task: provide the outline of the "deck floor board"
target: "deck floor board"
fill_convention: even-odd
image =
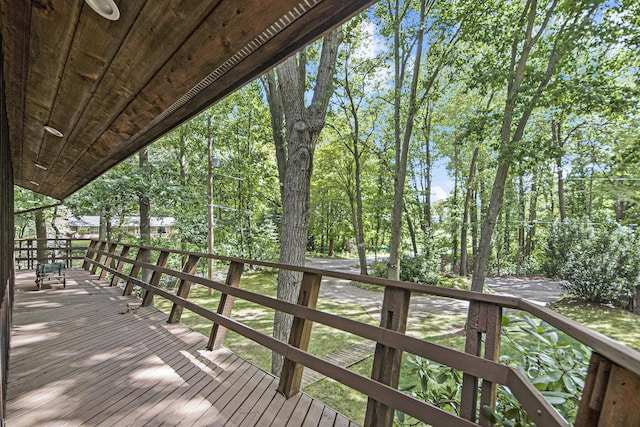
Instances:
[[[53,283],[51,289],[36,291],[34,271],[18,271],[14,310],[11,354],[10,358],[6,424],[10,426],[61,425],[150,425],[226,425],[230,426],[285,425],[289,426],[318,425],[323,421],[336,420],[336,425],[343,425],[345,418],[311,397],[300,394],[288,399],[276,392],[277,379],[224,348],[213,352],[206,350],[207,338],[180,324],[166,324],[166,315],[150,307],[134,308],[139,299],[121,295],[121,291],[83,270],[67,270],[67,289]]]

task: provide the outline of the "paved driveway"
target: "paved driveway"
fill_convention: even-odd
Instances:
[[[486,281],[487,286],[499,294],[518,297],[542,304],[546,304],[559,300],[562,294],[559,283],[545,278],[505,277],[492,278],[488,277]],[[379,315],[382,293],[363,289],[351,285],[349,281],[345,280],[325,277],[321,289],[320,296],[340,302],[359,305],[373,316]],[[441,297],[422,295],[412,295],[410,309],[410,318],[422,319],[428,317],[430,313],[454,314],[467,312],[468,302]],[[314,268],[358,274],[357,260],[351,259],[311,258],[307,260],[306,266]]]

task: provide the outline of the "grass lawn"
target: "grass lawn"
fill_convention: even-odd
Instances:
[[[562,314],[640,351],[640,317],[617,309],[567,299],[553,305],[552,308]],[[466,320],[464,314],[432,314],[421,320],[408,325],[408,334],[444,346],[460,350],[464,349],[464,337],[459,333]],[[304,392],[322,401],[356,422],[363,423],[366,409],[366,396],[330,379],[323,379],[307,387]],[[359,337],[318,324],[314,324],[309,352],[321,356],[327,355],[361,341]],[[235,302],[232,318],[268,335],[272,335],[273,311],[238,298]],[[225,346],[266,371],[271,369],[271,352],[230,330],[226,335]],[[339,304],[320,297],[317,309],[368,324],[377,325],[378,321],[357,304]],[[276,297],[276,273],[260,273],[243,275],[240,287],[264,295]],[[218,293],[210,297],[208,288],[194,285],[188,298],[214,311],[218,308]],[[208,337],[211,327],[211,322],[185,309],[181,320],[192,328]],[[419,379],[410,360],[411,355],[405,354],[400,381],[400,388],[418,384]],[[373,360],[372,356],[348,368],[366,377],[370,376]],[[168,314],[172,305],[162,298],[157,298],[156,306]],[[507,340],[503,340],[502,353],[513,356],[518,354]],[[510,311],[509,315],[518,314]]]
[[[574,299],[563,299],[550,307],[557,312],[591,328],[624,344],[629,347],[633,348],[640,351],[640,316],[634,314],[620,309],[610,307]]]
[[[362,340],[360,337],[319,324],[314,324],[312,334],[313,338],[309,347],[309,352],[319,356],[324,356]],[[264,334],[272,335],[274,311],[244,300],[236,299],[231,317]],[[225,346],[237,354],[268,372],[271,368],[271,351],[255,343],[232,331],[228,331],[225,340]],[[322,311],[361,322],[375,325],[379,322],[370,316],[361,306],[349,304],[340,304],[320,297],[317,308]],[[247,274],[241,279],[240,288],[275,298],[276,294],[276,281],[277,275],[273,273]],[[216,292],[210,297],[208,288],[201,286],[195,286],[190,290],[189,299],[213,311],[217,310],[220,295]],[[211,322],[190,311],[184,310],[181,321],[189,326],[194,330],[208,336],[211,329]],[[158,297],[156,307],[167,314],[170,312],[172,304],[167,300]]]

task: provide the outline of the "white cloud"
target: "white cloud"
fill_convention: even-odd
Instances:
[[[372,59],[386,48],[386,40],[377,33],[375,23],[369,20],[365,20],[361,25],[364,42],[357,52],[352,53],[355,59]]]
[[[437,201],[446,199],[448,197],[448,193],[441,187],[439,186],[435,186],[432,188],[431,197],[432,195],[431,201],[433,202],[437,202]]]

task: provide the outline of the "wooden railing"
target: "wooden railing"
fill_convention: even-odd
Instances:
[[[18,269],[35,269],[37,262],[47,263],[61,261],[65,262],[67,268],[72,268],[74,265],[74,261],[79,261],[84,259],[88,245],[91,240],[87,239],[57,238],[48,238],[44,239],[30,238],[25,239],[16,239],[14,249],[14,260]]]
[[[184,308],[213,322],[207,348],[215,349],[223,345],[226,330],[230,329],[285,357],[278,390],[289,397],[300,391],[303,366],[310,368],[368,396],[365,424],[369,426],[388,426],[392,424],[394,411],[398,410],[434,426],[490,425],[478,405],[495,406],[497,384],[506,385],[538,426],[569,426],[519,370],[498,363],[502,308],[510,308],[527,312],[543,320],[592,348],[592,358],[576,421],[577,426],[637,426],[640,418],[640,352],[628,348],[549,309],[518,298],[470,292],[351,274],[198,253],[94,240],[89,244],[83,267],[105,279],[111,274],[111,286],[124,282],[124,294],[130,294],[136,286],[143,290],[142,306],[151,305],[155,295],[174,303],[167,322],[179,322]],[[408,336],[404,333],[412,294],[436,295],[469,302],[469,314],[467,319],[465,353]],[[403,351],[450,367],[464,373],[460,417],[399,391],[397,386]],[[380,326],[374,326],[320,311],[315,308],[323,276],[349,280],[384,287]],[[372,372],[370,378],[360,375],[307,352],[309,342],[314,339],[311,332],[312,321],[376,342]],[[240,279],[246,264],[301,273],[301,286],[297,304],[288,303],[239,288]],[[289,341],[285,343],[230,318],[235,297],[295,316]],[[195,283],[219,291],[222,296],[215,312],[188,300],[190,286]],[[201,258],[211,258],[229,264],[227,276],[224,283],[194,275]],[[175,294],[158,286],[163,275],[175,278],[178,286]],[[143,268],[153,272],[148,283],[137,277]],[[183,266],[181,271],[167,267],[169,261]],[[143,262],[142,259],[155,259],[155,263]]]

